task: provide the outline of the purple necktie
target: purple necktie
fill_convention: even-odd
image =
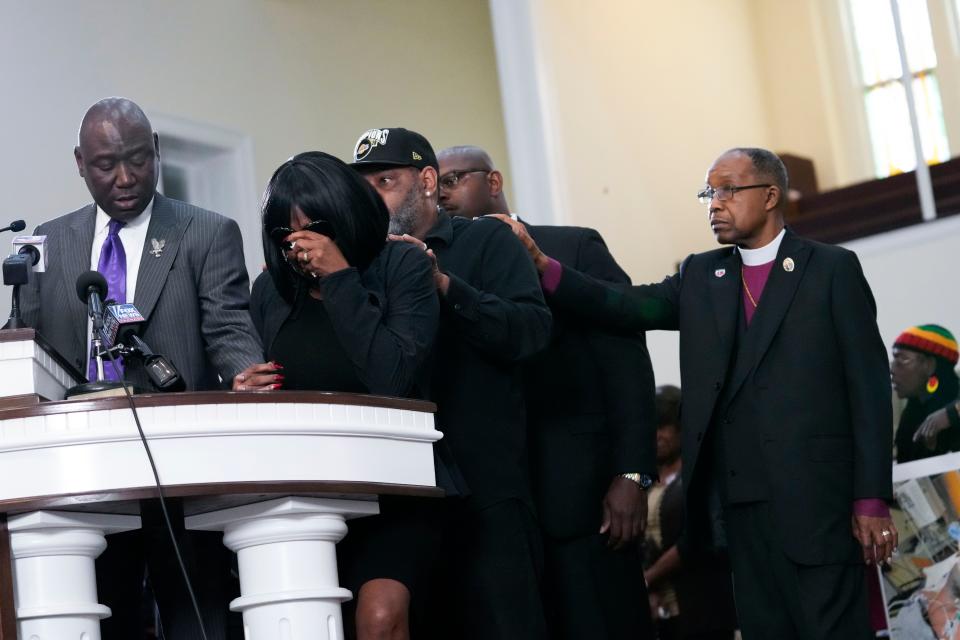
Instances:
[[[119,229],[126,224],[112,218],[109,223],[108,234],[102,246],[97,269],[105,278],[108,286],[107,299],[112,300],[119,304],[126,302],[126,257],[123,245],[118,235]],[[106,380],[116,381],[122,379],[123,373],[123,365],[120,361],[115,369],[108,357],[104,357],[104,376]],[[96,362],[92,352],[87,376],[91,381],[96,380]]]

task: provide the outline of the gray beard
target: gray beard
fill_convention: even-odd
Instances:
[[[412,187],[398,206],[395,211],[391,212],[389,223],[388,232],[394,235],[412,234],[416,228],[419,218],[419,212],[421,204],[421,193],[416,187]]]

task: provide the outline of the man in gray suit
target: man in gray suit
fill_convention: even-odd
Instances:
[[[159,173],[159,141],[142,109],[125,98],[107,98],[93,105],[84,116],[74,154],[80,172],[95,202],[38,227],[35,234],[48,236],[48,265],[45,273],[35,274],[22,295],[23,315],[67,360],[85,372],[89,371],[89,330],[85,303],[74,293],[77,276],[94,268],[104,273],[109,285],[108,297],[118,302],[132,302],[146,319],[142,336],[155,352],[165,355],[178,368],[188,390],[214,389],[244,373],[258,370],[253,366],[264,358],[248,313],[249,289],[238,224],[223,216],[168,198],[156,192]],[[180,640],[201,637],[159,513],[153,501],[142,502],[143,530],[109,537],[107,550],[98,561],[99,598],[113,610],[113,616],[103,621],[103,638],[143,638],[144,621],[140,619],[145,566],[161,615],[164,637]],[[183,531],[177,503],[171,501],[171,514],[204,615],[209,639],[225,638],[230,556],[216,534]],[[122,377],[147,389],[149,381],[139,363],[127,360]]]

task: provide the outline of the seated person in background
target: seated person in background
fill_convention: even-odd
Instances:
[[[267,270],[256,279],[251,296],[251,314],[269,360],[235,381],[235,390],[256,390],[280,386],[286,389],[339,391],[422,398],[427,395],[428,359],[437,328],[439,308],[429,259],[423,251],[407,243],[387,243],[388,212],[377,192],[343,162],[322,152],[307,152],[291,158],[275,172],[267,188],[263,208],[263,241]],[[380,499],[381,515],[350,522],[350,531],[337,550],[342,582],[355,593],[356,638],[407,638],[411,594],[439,539],[431,500],[385,496]],[[346,633],[352,635],[351,609],[346,609]]]
[[[673,578],[680,567],[679,555],[675,544],[682,526],[682,492],[678,491],[681,483],[677,481],[681,466],[679,414],[680,402],[680,389],[674,386],[665,385],[657,388],[656,396],[657,426],[656,449],[659,481],[648,491],[648,524],[642,548],[645,581],[648,585],[651,614],[657,622],[659,640],[670,640],[677,637],[677,618],[679,611]]]
[[[896,340],[892,348],[891,376],[892,386],[898,397],[907,399],[907,403],[901,415],[895,438],[897,462],[901,463],[960,450],[960,419],[957,412],[957,402],[960,383],[954,369],[958,361],[958,344],[952,333],[938,325],[922,325],[906,329]]]
[[[724,553],[702,555],[693,560],[683,561],[681,535],[684,523],[682,482],[680,478],[681,464],[680,389],[670,385],[659,386],[656,393],[658,482],[649,492],[648,528],[643,548],[644,576],[650,595],[651,613],[657,621],[658,640],[732,640],[737,624],[729,564]]]

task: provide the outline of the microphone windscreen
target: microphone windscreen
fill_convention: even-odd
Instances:
[[[105,279],[103,275],[97,271],[90,270],[84,273],[79,276],[76,283],[76,287],[77,293],[81,300],[86,303],[88,299],[88,290],[91,286],[95,288],[101,300],[106,298],[108,287]]]
[[[14,220],[10,225],[10,229],[14,232],[19,232],[24,230],[26,226],[24,220]]]

